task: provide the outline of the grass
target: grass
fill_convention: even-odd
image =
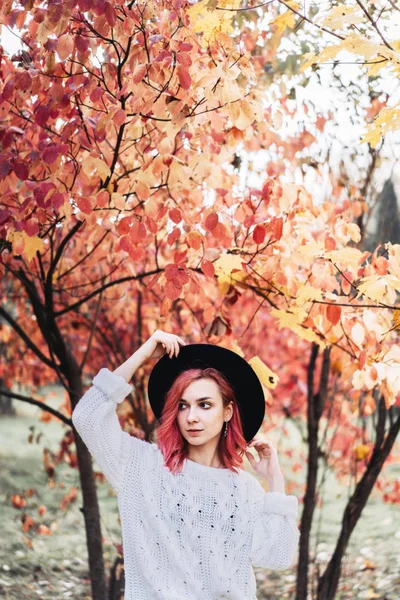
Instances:
[[[75,486],[79,487],[78,472],[64,463],[57,466],[55,486],[50,488],[43,464],[43,448],[57,451],[66,427],[54,420],[47,424],[37,421],[41,410],[32,406],[16,402],[17,416],[0,418],[0,500],[2,508],[2,539],[0,543],[0,596],[6,600],[58,599],[67,598],[84,600],[91,599],[87,568],[87,553],[80,497],[64,511],[60,507],[61,499]],[[374,493],[363,513],[350,542],[343,568],[343,574],[336,600],[360,599],[400,600],[400,526],[398,516],[398,506],[383,503],[378,494]],[[327,479],[323,510],[316,550],[319,567],[321,573],[335,544],[347,492],[331,475]],[[117,553],[114,545],[121,542],[116,498],[106,482],[98,485],[106,563],[108,571]],[[282,572],[256,570],[259,600],[281,600],[294,597],[296,571],[295,567]],[[52,535],[35,535],[22,531],[21,514],[25,511],[38,523],[46,524]],[[13,508],[10,497],[29,489],[36,490],[28,500],[24,511]],[[285,423],[290,432],[289,441],[297,454],[302,443],[292,423]],[[284,475],[289,473],[290,465],[286,456],[280,453],[278,449]],[[316,520],[312,532],[312,554],[315,548],[318,525]],[[305,475],[305,468],[296,473],[296,483],[301,484]],[[31,425],[35,426],[33,443],[27,443]],[[40,504],[48,509],[41,517],[38,513]],[[59,404],[59,400],[55,398],[48,401],[56,408]],[[391,465],[392,472],[399,475],[398,465]],[[35,436],[42,433],[38,444]],[[56,390],[49,387],[48,392]]]

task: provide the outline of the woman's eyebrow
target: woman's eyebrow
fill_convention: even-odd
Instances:
[[[211,397],[205,396],[207,397],[202,397],[197,399],[196,401],[198,402],[208,399],[212,399]],[[182,398],[181,397],[181,402],[188,402],[188,401]]]

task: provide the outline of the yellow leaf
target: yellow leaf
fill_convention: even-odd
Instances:
[[[220,273],[224,275],[228,275],[231,274],[232,270],[236,269],[242,271],[242,260],[241,256],[232,254],[223,254],[213,263],[217,274]],[[234,274],[236,277],[237,273]]]
[[[302,321],[307,317],[307,311],[300,307],[293,307],[291,313],[276,309],[271,309],[271,315],[275,317],[279,320],[279,328],[287,327],[299,336],[299,337],[308,341],[317,343],[321,348],[325,348],[326,344],[313,330],[301,325]]]
[[[359,292],[358,297],[364,295],[373,300],[378,301],[382,300],[383,296],[390,290],[400,291],[400,279],[393,275],[379,276],[381,275],[374,275],[367,277],[365,277],[357,287]]]
[[[41,253],[44,249],[44,245],[43,241],[40,237],[36,236],[30,237],[26,235],[25,240],[25,253],[27,257],[28,261],[29,261],[35,256],[37,251]]]
[[[321,289],[318,289],[308,285],[303,285],[298,292],[295,301],[297,306],[304,305],[307,301],[314,300],[323,300],[323,293]]]
[[[254,356],[248,361],[250,365],[253,369],[263,385],[268,388],[274,389],[276,386],[279,378],[258,356]]]
[[[356,25],[363,22],[364,18],[362,14],[359,11],[357,7],[347,6],[341,3],[340,5],[333,8],[320,23],[324,26],[334,29],[341,28],[346,24]]]
[[[270,24],[275,32],[281,33],[287,28],[285,27],[293,28],[295,24],[295,14],[289,10],[277,16]]]
[[[362,136],[361,141],[370,143],[371,147],[376,147],[381,137],[390,131],[400,129],[400,103],[393,107],[386,107],[382,109],[377,117],[372,123],[367,125],[367,132]]]
[[[231,348],[230,349],[236,353],[243,358],[244,358],[244,353],[239,345],[235,339],[231,344]]]
[[[27,260],[31,261],[34,256],[35,256],[37,251],[42,252],[44,249],[44,244],[42,239],[38,236],[28,236],[25,231],[20,232],[14,231],[9,234],[8,239],[12,242],[14,254],[20,255],[23,253],[25,253]]]
[[[399,330],[400,330],[400,309],[396,309],[394,312],[392,320],[392,322],[394,329]]]
[[[370,447],[364,444],[359,444],[354,450],[356,456],[356,460],[359,461],[364,460],[368,455],[370,451]]]
[[[89,176],[95,171],[97,171],[98,175],[104,179],[108,177],[111,173],[110,169],[106,163],[100,159],[92,156],[87,156],[82,162],[82,168],[85,173]]]
[[[242,269],[242,260],[239,255],[227,254],[223,254],[213,263],[218,282],[219,290],[220,294],[222,295],[228,292],[230,286],[242,281],[246,278],[246,273]],[[233,269],[237,269],[236,271],[232,273]]]
[[[362,256],[362,252],[355,248],[347,247],[342,249],[330,251],[325,253],[325,257],[331,260],[335,264],[343,265],[347,268],[357,268],[360,260]]]
[[[208,44],[214,40],[220,32],[225,33],[233,33],[232,21],[235,11],[211,10],[207,8],[208,0],[201,0],[186,11],[189,15],[193,30],[197,33],[202,34],[201,43],[203,48],[208,46]],[[229,8],[237,9],[240,5],[240,0],[231,0],[226,2]]]

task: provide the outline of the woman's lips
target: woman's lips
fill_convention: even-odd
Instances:
[[[196,435],[202,432],[202,430],[198,431],[190,431],[189,429],[188,433],[191,435]]]

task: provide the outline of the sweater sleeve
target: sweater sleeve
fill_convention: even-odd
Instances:
[[[116,411],[117,404],[122,402],[131,391],[133,387],[123,379],[106,368],[102,368],[93,379],[92,385],[80,399],[72,413],[72,421],[75,428],[108,481],[117,493],[121,490],[124,474],[129,455],[132,450],[143,457],[150,451],[152,444],[144,440],[132,436],[127,432],[122,431]]]
[[[300,535],[297,524],[298,508],[298,499],[294,496],[279,492],[266,492],[256,478],[252,477],[253,481],[254,517],[254,525],[251,550],[251,562],[254,567],[260,567],[275,570],[284,570],[292,566],[297,550]]]

